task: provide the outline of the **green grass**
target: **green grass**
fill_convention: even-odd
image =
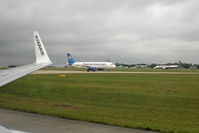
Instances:
[[[131,72],[192,72],[199,73],[199,69],[158,69],[142,68],[117,68],[113,69],[105,69],[105,71],[116,71]],[[42,69],[43,70],[57,70],[72,71],[85,71],[88,69],[86,68],[53,68],[47,67]]]
[[[72,119],[76,119],[94,122],[121,126],[135,128],[150,130],[155,130],[163,132],[176,133],[199,133],[199,75],[178,75],[156,74],[67,74],[67,78],[61,78],[56,75],[29,75],[0,88],[0,107],[13,109],[22,111],[38,113]]]

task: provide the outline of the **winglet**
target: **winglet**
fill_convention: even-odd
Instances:
[[[43,44],[40,37],[38,32],[35,31],[33,32],[34,40],[35,54],[36,58],[36,64],[45,63],[52,64],[51,60],[50,60]]]

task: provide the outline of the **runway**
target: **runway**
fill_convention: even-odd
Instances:
[[[37,114],[27,113],[15,111],[4,109],[0,109],[0,125],[1,125],[9,129],[23,131],[23,132],[40,133],[158,133],[156,132],[150,131],[146,131],[129,128],[120,127],[101,124],[99,124],[74,120],[63,119],[54,117],[39,115]]]
[[[126,74],[124,73],[129,74],[127,73],[132,74],[181,74],[181,75],[183,74],[194,75],[192,74],[197,75],[199,74],[199,72],[135,72],[119,71],[94,71],[96,72],[90,71],[91,72],[83,71],[78,71],[62,70],[38,70],[38,71],[31,73],[34,74],[67,74],[71,73],[84,74],[93,74],[97,73],[108,74]]]

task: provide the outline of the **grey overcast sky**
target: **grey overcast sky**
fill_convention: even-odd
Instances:
[[[62,64],[66,63],[66,53],[70,52],[76,61],[105,61],[109,59],[113,62],[128,63],[161,63],[176,62],[180,60],[183,62],[199,63],[199,0],[0,0],[0,65],[19,64],[27,64],[34,61],[33,40],[32,30],[38,31],[47,50],[50,57],[55,64]]]

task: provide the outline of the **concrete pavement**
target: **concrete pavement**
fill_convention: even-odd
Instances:
[[[0,109],[0,125],[1,125],[9,129],[12,129],[26,132],[37,133],[158,133],[156,132],[139,130],[135,129],[129,128],[120,127],[94,123],[86,122],[75,120],[71,120],[53,117],[40,115],[37,114],[27,113],[15,111],[4,109]]]

